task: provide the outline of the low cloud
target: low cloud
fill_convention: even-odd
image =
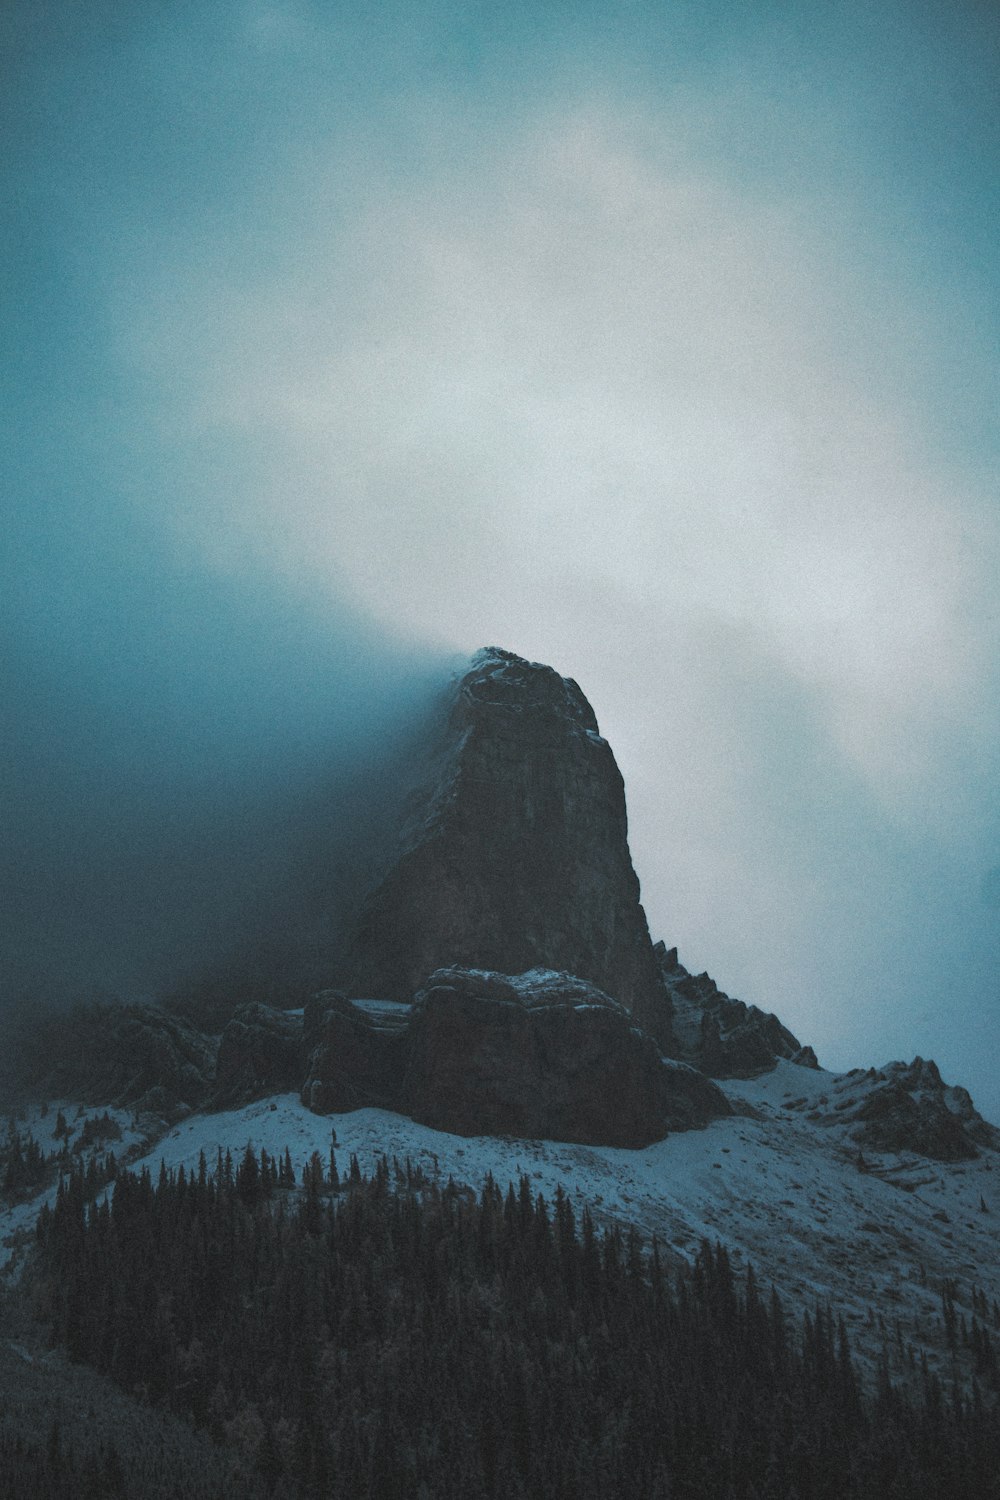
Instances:
[[[630,7],[628,31],[513,19],[500,35],[454,7],[399,7],[379,30],[309,4],[232,2],[180,29],[172,19],[88,17],[44,38],[25,6],[21,108],[39,129],[18,136],[12,212],[25,238],[14,311],[25,327],[18,446],[5,465],[26,516],[7,603],[16,685],[44,744],[65,745],[66,787],[120,764],[138,806],[142,765],[162,784],[187,765],[208,809],[214,784],[249,784],[245,748],[267,740],[277,781],[351,741],[361,766],[451,653],[495,641],[573,673],[591,698],[627,777],[634,853],[652,926],[732,991],[777,1011],[837,1065],[920,1049],[982,1092],[997,1034],[997,926],[982,883],[1000,858],[994,779],[999,544],[982,394],[993,371],[976,246],[991,244],[984,184],[962,131],[995,119],[979,24],[960,10],[953,33],[889,9],[824,13],[816,35],[694,8]],[[87,883],[86,838],[65,840],[40,770],[17,749],[38,821],[36,882],[61,867],[52,902],[82,933],[101,910],[133,912],[117,851],[146,844],[153,868],[196,896],[219,882],[182,876],[178,842],[116,812],[102,858],[114,881]],[[167,922],[160,951],[177,951],[180,927]]]
[[[288,269],[217,298],[210,244],[195,275],[160,289],[171,313],[146,326],[146,357],[169,360],[170,339],[195,352],[189,372],[198,421],[234,441],[268,439],[275,456],[256,494],[227,513],[243,546],[248,534],[293,577],[320,573],[399,628],[456,645],[499,635],[542,641],[564,630],[559,597],[592,589],[646,614],[730,623],[793,679],[805,684],[835,748],[879,800],[906,817],[925,799],[956,720],[983,734],[977,711],[991,667],[981,617],[999,561],[997,532],[968,479],[928,455],[904,395],[892,383],[907,353],[889,312],[882,327],[862,284],[848,285],[825,232],[718,180],[674,145],[668,128],[639,132],[632,118],[575,108],[473,150],[460,169],[433,161],[413,182],[369,181],[351,224],[312,222]],[[208,331],[188,341],[184,311]],[[595,610],[594,641],[607,628]]]
[[[905,287],[893,303],[861,274],[859,245],[836,219],[807,224],[794,202],[739,188],[705,164],[667,118],[574,101],[488,140],[465,119],[460,163],[430,128],[418,173],[349,175],[349,218],[323,210],[344,163],[319,176],[281,271],[219,292],[211,241],[156,288],[131,356],[168,368],[179,340],[192,349],[190,416],[225,443],[267,448],[256,493],[227,501],[201,523],[205,546],[224,535],[261,552],[294,584],[343,589],[398,632],[460,650],[494,640],[578,675],[618,753],[629,785],[634,845],[652,924],[736,991],[781,1010],[839,1064],[858,1060],[859,1047],[906,1048],[908,995],[957,965],[985,1007],[983,941],[961,893],[991,860],[989,761],[997,699],[995,617],[988,606],[1000,562],[998,529],[975,473],[930,446],[920,416],[934,400],[935,369],[914,370]],[[927,934],[946,919],[937,970]]]

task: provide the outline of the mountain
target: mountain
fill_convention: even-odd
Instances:
[[[168,1121],[190,1107],[228,1105],[293,1086],[320,1113],[372,1105],[401,1110],[419,1121],[466,1134],[493,1132],[635,1148],[730,1110],[699,1055],[683,1056],[672,1031],[672,991],[648,931],[628,846],[624,783],[592,710],[576,682],[497,647],[479,651],[438,706],[437,720],[406,773],[411,786],[394,856],[363,904],[340,963],[341,987],[310,998],[301,1023],[257,1001],[236,1008],[216,1047],[203,1041],[215,1062],[192,1074],[192,1014],[167,1018],[153,1008],[93,1009],[67,1040],[56,1022],[42,1041],[42,1078],[50,1092],[73,1092],[103,1102],[156,1110]],[[161,1056],[159,1078],[136,1060]],[[769,1063],[772,1054],[761,1040],[752,1062]]]
[[[420,1123],[463,1135],[498,1134],[634,1148],[732,1112],[721,1081],[758,1076],[783,1061],[814,1071],[817,1057],[774,1016],[726,995],[707,974],[690,975],[674,949],[651,940],[628,847],[624,786],[614,756],[579,685],[550,668],[493,646],[479,651],[432,710],[429,730],[413,741],[404,814],[383,873],[363,900],[334,970],[341,987],[317,992],[299,1012],[253,1002],[215,1006],[212,1015],[231,1016],[219,1036],[200,1033],[192,1018],[147,1005],[95,1006],[36,1026],[25,1073],[35,1088],[173,1123],[193,1109],[230,1107],[294,1089],[319,1114],[374,1106],[399,1111]],[[894,1065],[860,1103],[841,1104],[860,1144],[948,1160],[972,1159],[993,1141],[963,1090],[945,1089],[933,1064]]]
[[[409,799],[394,854],[364,901],[328,987],[289,1011],[232,996],[221,1035],[151,1005],[97,1006],[35,1024],[1,1161],[0,1233],[11,1277],[30,1259],[33,1223],[43,1204],[55,1202],[59,1163],[91,1161],[98,1195],[109,1132],[118,1132],[116,1149],[137,1167],[198,1169],[201,1151],[212,1162],[253,1149],[288,1155],[298,1175],[314,1155],[357,1156],[367,1173],[383,1155],[419,1169],[424,1181],[467,1185],[523,1179],[550,1199],[560,1191],[602,1223],[630,1225],[656,1239],[668,1261],[690,1264],[704,1238],[722,1243],[733,1262],[801,1302],[834,1307],[866,1371],[910,1382],[921,1364],[962,1384],[989,1364],[980,1330],[987,1317],[1000,1327],[1000,1272],[995,1251],[1000,1194],[1000,1132],[981,1118],[965,1090],[944,1083],[934,1063],[918,1058],[836,1076],[776,1018],[725,994],[707,974],[689,974],[673,948],[651,941],[629,852],[623,780],[580,687],[551,669],[492,647],[477,654],[443,699],[427,748],[411,768]]]
[[[660,967],[660,976],[671,1007],[673,1053],[714,1078],[749,1076],[772,1067],[777,1059],[786,1059],[807,1067],[817,1067],[816,1055],[809,1045],[803,1047],[776,1016],[732,998],[722,992],[708,974],[693,975],[679,962],[676,947],[668,950],[661,941],[653,948]]]
[[[343,1174],[354,1156],[366,1174],[374,1173],[383,1155],[442,1187],[450,1181],[478,1193],[489,1174],[503,1188],[523,1177],[552,1204],[561,1188],[581,1215],[587,1207],[599,1225],[635,1226],[647,1239],[655,1235],[666,1264],[691,1264],[704,1240],[723,1244],[739,1274],[752,1264],[760,1286],[775,1286],[793,1307],[829,1306],[844,1323],[861,1369],[873,1378],[884,1360],[893,1379],[906,1385],[922,1361],[944,1381],[971,1379],[977,1367],[974,1347],[949,1333],[947,1317],[971,1330],[1000,1316],[1000,1270],[996,1250],[1000,1204],[1000,1135],[919,1061],[839,1074],[782,1060],[755,1077],[720,1082],[730,1112],[637,1149],[492,1134],[465,1135],[423,1124],[398,1111],[367,1106],[323,1116],[305,1106],[295,1090],[276,1093],[229,1110],[191,1112],[166,1131],[131,1111],[50,1100],[44,1116],[39,1105],[25,1106],[15,1124],[21,1140],[35,1139],[46,1152],[62,1148],[55,1131],[60,1108],[67,1124],[69,1159],[84,1162],[108,1149],[104,1115],[122,1135],[109,1142],[122,1159],[156,1179],[163,1164],[196,1177],[202,1152],[211,1165],[228,1153],[238,1163],[248,1144],[279,1159],[287,1148],[300,1179],[315,1154],[328,1163],[332,1147]],[[902,1091],[916,1108],[927,1091],[970,1136],[961,1156],[922,1154],[928,1139],[919,1133],[915,1144],[881,1142],[868,1132]],[[42,1203],[55,1201],[52,1179],[7,1198],[0,1210],[0,1238],[10,1271],[24,1265],[34,1243],[33,1224]]]
[[[621,1004],[662,1044],[669,1044],[670,1018],[628,848],[624,786],[610,747],[600,734],[594,712],[575,681],[496,647],[479,651],[442,706],[440,729],[413,791],[396,862],[367,900],[347,961],[346,987],[351,994],[408,1001],[437,968],[458,967],[516,974],[538,968],[569,973],[592,984]]]

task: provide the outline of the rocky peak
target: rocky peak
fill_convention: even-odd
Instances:
[[[719,1078],[748,1077],[772,1068],[780,1058],[816,1069],[818,1062],[811,1046],[802,1047],[796,1037],[772,1014],[725,995],[707,973],[692,975],[679,960],[676,947],[668,950],[659,942],[654,949],[671,1006],[675,1054],[711,1076]]]
[[[847,1077],[859,1079],[858,1100],[841,1107],[845,1118],[859,1121],[854,1138],[864,1146],[885,1151],[910,1151],[945,1162],[976,1158],[981,1147],[996,1148],[1000,1141],[1000,1133],[977,1113],[967,1089],[945,1084],[935,1062],[917,1057],[909,1065],[899,1060],[864,1073],[859,1070]]]
[[[453,966],[511,974],[540,968],[568,973],[593,984],[624,1007],[664,1045],[669,1041],[670,1018],[628,849],[624,785],[610,748],[600,734],[595,714],[577,684],[548,667],[492,646],[477,653],[443,705],[438,734],[410,802],[397,860],[365,904],[345,969],[349,992],[408,1001],[436,969]]]
[[[597,735],[599,731],[595,713],[574,679],[562,677],[548,665],[529,662],[513,653],[498,647],[486,647],[473,654],[470,670],[462,677],[460,695],[479,704],[508,709],[517,714],[551,714],[561,720],[575,724],[585,733]]]

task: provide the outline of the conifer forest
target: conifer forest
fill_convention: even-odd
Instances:
[[[29,1295],[54,1344],[148,1405],[183,1419],[225,1449],[235,1465],[226,1488],[167,1486],[162,1494],[233,1494],[233,1478],[246,1495],[386,1500],[612,1500],[926,1500],[1000,1497],[996,1310],[983,1303],[970,1325],[952,1318],[948,1337],[973,1349],[976,1379],[949,1385],[917,1365],[905,1385],[890,1378],[888,1364],[868,1379],[853,1359],[844,1325],[825,1307],[791,1307],[749,1270],[736,1274],[723,1247],[705,1242],[692,1269],[670,1266],[657,1244],[575,1213],[569,1197],[534,1195],[528,1177],[503,1189],[490,1177],[479,1195],[384,1157],[370,1177],[315,1154],[304,1169],[249,1146],[238,1163],[228,1154],[193,1171],[119,1172],[109,1194],[98,1171],[71,1170],[40,1219]],[[47,1442],[4,1436],[0,1453],[0,1492],[12,1498],[129,1495],[130,1454],[118,1445],[85,1462],[53,1432]]]

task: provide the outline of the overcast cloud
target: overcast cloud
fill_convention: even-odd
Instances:
[[[44,474],[50,519],[82,503],[139,527],[152,553],[234,590],[278,590],[288,610],[328,619],[353,680],[366,661],[427,662],[492,641],[554,664],[587,691],[627,778],[634,854],[652,929],[731,992],[776,1011],[833,1066],[931,1054],[1000,1117],[998,931],[989,872],[1000,864],[996,786],[998,521],[990,389],[995,379],[996,289],[987,251],[997,33],[981,11],[841,10],[814,25],[678,6],[671,21],[642,6],[497,25],[420,6],[361,22],[305,5],[229,5],[208,22],[186,12],[73,38],[28,23],[41,143],[24,147],[21,178],[41,208],[31,222],[55,265],[56,305],[46,304],[31,270],[22,340],[97,378],[44,389],[65,440],[60,458],[40,436],[44,399],[23,405],[22,494]],[[59,556],[79,558],[90,542],[60,536]]]

